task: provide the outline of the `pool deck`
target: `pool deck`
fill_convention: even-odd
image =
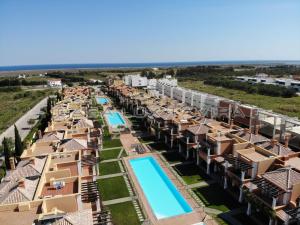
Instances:
[[[185,186],[181,184],[170,170],[164,164],[156,153],[144,153],[146,154],[134,155],[123,158],[123,161],[129,176],[129,177],[133,183],[139,199],[146,214],[151,223],[157,225],[189,225],[196,224],[205,220],[207,216],[203,208],[199,206],[186,190]],[[154,157],[168,177],[176,187],[177,189],[189,204],[193,210],[192,212],[176,216],[158,220],[152,210],[150,205],[147,200],[146,196],[145,196],[141,187],[129,163],[129,160],[135,158],[146,157],[150,156]],[[213,221],[206,221],[205,224],[208,225],[217,224]]]

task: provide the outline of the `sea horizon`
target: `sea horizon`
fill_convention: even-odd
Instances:
[[[52,70],[75,69],[123,69],[146,68],[158,68],[179,67],[194,66],[217,65],[300,65],[300,60],[227,60],[229,61],[223,60],[225,61],[193,61],[187,62],[189,61],[175,62],[160,62],[138,63],[83,63],[61,64],[47,64],[25,65],[18,65],[0,66],[0,72],[24,71],[45,70]]]

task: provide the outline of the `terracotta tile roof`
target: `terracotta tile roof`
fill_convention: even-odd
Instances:
[[[289,170],[290,172],[290,185],[292,186],[300,183],[300,173],[297,171],[293,169],[289,168],[282,168],[284,169],[279,169],[271,172],[265,173],[263,176],[263,178],[271,182],[277,186],[284,190],[288,190],[288,184]]]
[[[85,149],[88,147],[87,142],[86,140],[80,139],[72,139],[68,140],[61,145],[60,144],[60,148],[63,148],[67,150],[68,151],[78,150]]]
[[[209,133],[207,132],[211,129],[204,124],[197,124],[199,125],[194,125],[189,127],[188,129],[187,127],[187,130],[195,135],[204,134]]]
[[[64,133],[62,132],[49,132],[51,133],[47,133],[43,135],[42,139],[38,139],[37,142],[50,141],[58,141],[63,139]]]
[[[293,152],[290,148],[284,147],[284,146],[280,144],[275,144],[273,147],[271,141],[268,141],[261,144],[259,144],[257,145],[276,154],[282,156],[284,156],[295,153],[296,152]]]
[[[268,139],[261,135],[259,135],[253,134],[243,130],[239,131],[235,133],[232,133],[235,135],[245,140],[250,142],[251,143],[257,143],[261,142],[268,141]]]
[[[34,160],[34,164],[29,160],[21,160],[16,169],[9,172],[5,177],[0,185],[0,201],[4,201],[5,198],[11,194],[11,197],[6,201],[10,202],[24,199],[30,200],[31,193],[37,184],[38,178],[36,177],[40,177],[46,161],[46,157],[41,158],[35,157]],[[25,185],[25,190],[17,188],[19,179],[24,179]]]
[[[78,211],[76,212],[68,213],[62,218],[53,223],[52,225],[93,225],[93,221],[92,210],[90,209],[86,209],[84,210]]]
[[[93,121],[86,118],[83,118],[78,121],[77,122],[75,125],[76,127],[81,128],[92,128],[94,127],[93,122]]]
[[[34,178],[36,179],[24,179],[24,187],[20,187],[18,186],[18,182],[12,182],[14,183],[8,193],[7,192],[5,196],[3,196],[4,198],[1,203],[4,204],[9,204],[32,200],[39,181],[39,178]]]

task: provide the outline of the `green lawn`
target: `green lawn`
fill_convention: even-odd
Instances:
[[[123,177],[124,176],[119,176],[117,177],[102,179],[97,180],[99,190],[103,201],[126,197],[129,197],[129,193]]]
[[[121,148],[116,149],[103,151],[100,152],[100,158],[101,160],[116,159],[118,156],[121,150]]]
[[[224,190],[218,185],[217,184],[213,184],[205,187],[197,188],[193,189],[193,190],[197,195],[204,203],[207,207],[212,208],[219,210],[223,212],[226,212],[232,209],[236,208],[240,206],[240,204],[236,201]]]
[[[295,117],[295,116],[300,118],[300,97],[285,98],[281,97],[274,97],[255,94],[249,94],[243,91],[230,89],[219,87],[208,85],[204,85],[202,81],[189,80],[178,83],[184,87],[191,89],[202,91],[207,93],[212,94],[239,101],[245,104],[255,105],[262,108],[269,110],[271,109],[275,112],[281,113],[290,116]]]
[[[192,184],[200,182],[209,179],[209,177],[204,173],[194,164],[188,164],[184,165],[177,165],[173,167],[177,172],[183,179],[187,184]]]
[[[128,156],[127,155],[126,151],[124,149],[121,155],[121,158],[124,157]]]
[[[119,165],[117,161],[113,161],[115,162],[109,162],[99,163],[99,170],[100,176],[105,175],[119,173],[121,172]]]
[[[132,202],[124,202],[126,203],[122,203],[111,205],[108,206],[112,214],[112,219],[114,224],[117,225],[139,225],[140,223],[137,216],[136,212],[133,206]]]
[[[107,148],[122,147],[122,145],[120,139],[106,139],[108,140],[104,140],[103,145],[103,149]]]

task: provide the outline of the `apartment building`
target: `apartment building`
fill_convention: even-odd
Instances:
[[[102,207],[100,203],[98,190],[96,184],[96,177],[98,174],[97,164],[98,160],[98,147],[101,143],[101,130],[93,127],[93,122],[86,117],[90,102],[89,97],[90,91],[88,87],[76,87],[74,88],[66,88],[63,93],[64,98],[52,108],[52,117],[47,128],[43,131],[38,132],[38,140],[26,149],[25,149],[17,166],[14,165],[14,160],[11,159],[12,169],[3,180],[0,186],[0,224],[24,225],[31,224],[66,224],[79,225],[84,224],[89,225],[100,224]]]
[[[165,143],[172,149],[183,155],[187,160],[191,160],[207,173],[214,176],[223,187],[233,193],[240,202],[247,203],[247,215],[259,211],[265,213],[269,219],[269,224],[291,224],[297,220],[300,192],[298,175],[300,170],[300,159],[296,142],[299,138],[298,127],[298,122],[287,117],[262,110],[256,107],[247,105],[210,95],[181,88],[164,81],[158,81],[158,91],[162,94],[158,97],[139,89],[135,89],[125,86],[111,86],[108,93],[113,95],[121,105],[132,113],[139,107],[139,115],[148,131],[156,137],[158,141]]]

